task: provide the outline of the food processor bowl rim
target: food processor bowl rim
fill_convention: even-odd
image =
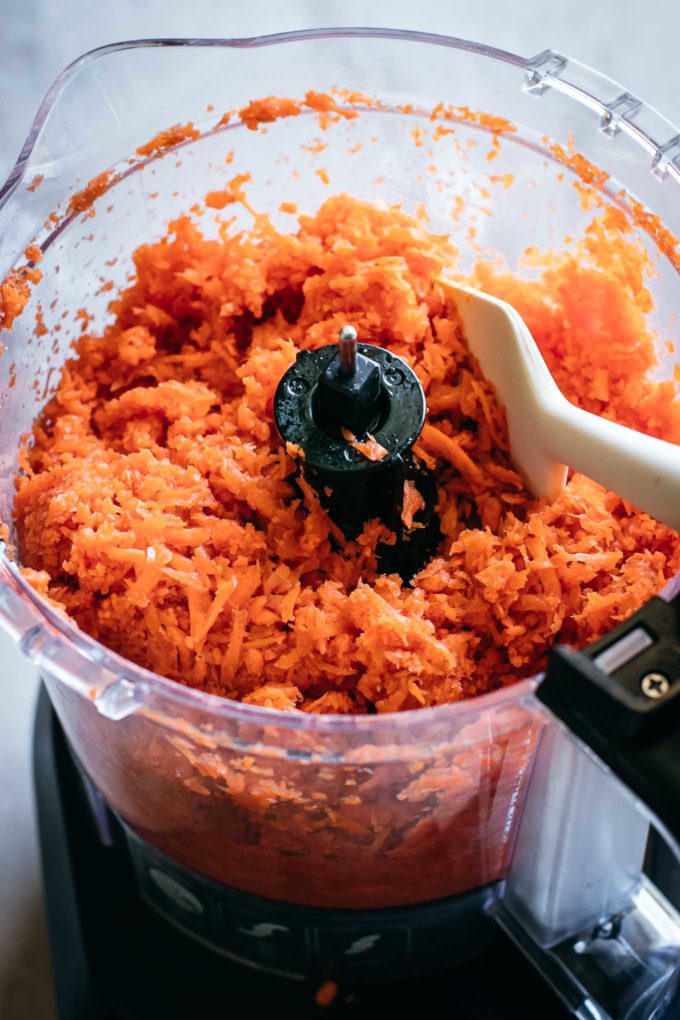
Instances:
[[[464,38],[410,29],[360,26],[318,27],[262,35],[226,38],[157,37],[125,40],[97,47],[82,54],[64,68],[49,88],[37,111],[19,155],[4,184],[0,185],[0,209],[22,179],[40,132],[52,107],[68,82],[83,68],[113,53],[134,49],[194,47],[198,48],[255,49],[272,45],[329,39],[358,38],[429,44],[475,54],[518,67],[525,71],[531,91],[535,89],[540,93],[549,86],[598,112],[603,119],[602,124],[610,121],[623,130],[653,155],[654,163],[664,160],[669,143],[677,140],[680,132],[674,124],[613,79],[586,64],[552,49],[547,49],[532,57],[524,57],[509,51]],[[652,138],[649,127],[637,123],[641,110],[650,115],[656,130],[663,133],[663,138]],[[609,104],[591,91],[597,85],[615,91],[619,98]],[[672,161],[664,170],[680,184],[680,165]],[[576,69],[576,78],[570,79],[569,68]]]
[[[529,63],[526,59],[510,52],[470,40],[434,33],[403,29],[343,26],[310,28],[257,36],[225,38],[160,37],[125,40],[97,47],[82,54],[66,66],[52,83],[39,106],[19,155],[6,181],[0,188],[0,206],[21,180],[40,132],[52,107],[68,82],[83,68],[110,54],[131,49],[144,48],[182,47],[244,49],[264,47],[278,44],[337,38],[370,38],[427,43],[480,54],[522,67],[528,67]]]
[[[331,734],[366,729],[398,729],[423,724],[435,714],[439,724],[452,712],[458,722],[463,714],[474,713],[530,696],[540,679],[540,674],[475,698],[433,707],[372,715],[339,715],[290,712],[245,704],[182,685],[130,662],[75,627],[35,591],[8,556],[0,541],[0,596],[4,595],[11,608],[0,606],[0,624],[18,640],[25,653],[44,670],[51,671],[82,695],[98,701],[98,694],[109,689],[103,683],[88,692],[87,673],[77,674],[70,659],[69,666],[57,665],[60,650],[74,651],[80,664],[109,672],[109,686],[123,680],[138,690],[140,702],[146,704],[157,691],[165,701],[202,709],[240,721],[290,729],[302,729]],[[273,34],[231,38],[144,38],[111,43],[86,52],[67,65],[48,90],[34,118],[18,158],[0,192],[0,210],[22,180],[41,129],[64,87],[81,69],[110,54],[131,49],[178,47],[246,49],[325,39],[359,38],[430,44],[469,52],[524,69],[527,74],[539,73],[540,80],[605,115],[608,106],[581,85],[559,76],[568,63],[584,70],[592,81],[624,88],[588,66],[548,49],[532,59],[470,40],[439,34],[406,29],[343,26],[305,29]],[[661,145],[639,126],[626,120],[624,129],[651,153],[662,154]],[[654,111],[658,123],[679,134],[667,120]],[[672,175],[680,181],[680,168],[672,167]]]

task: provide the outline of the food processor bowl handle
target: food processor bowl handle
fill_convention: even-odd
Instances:
[[[122,719],[138,709],[146,701],[147,689],[143,683],[131,680],[91,660],[74,641],[58,631],[18,588],[18,581],[14,574],[15,568],[0,564],[0,626],[19,647],[23,653],[42,674],[56,678],[67,687],[93,703],[99,713],[114,721]],[[74,634],[78,634],[77,628],[73,625]]]
[[[41,627],[42,619],[38,611],[33,609],[28,601],[22,597],[16,589],[11,574],[0,566],[0,628],[5,631],[12,640],[20,645],[25,652],[25,645],[29,645],[37,637]]]

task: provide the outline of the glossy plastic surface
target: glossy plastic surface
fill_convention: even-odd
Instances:
[[[311,212],[332,191],[427,209],[432,227],[457,237],[471,261],[470,227],[481,246],[502,252],[512,266],[528,244],[560,244],[590,221],[566,170],[552,159],[545,134],[565,145],[571,133],[577,149],[610,171],[613,196],[623,184],[680,234],[679,169],[670,141],[672,128],[643,106],[633,107],[621,88],[555,53],[528,60],[463,41],[395,32],[341,30],[268,39],[122,45],[81,58],[55,85],[38,115],[19,162],[0,196],[0,274],[18,262],[27,243],[37,238],[44,250],[42,282],[10,333],[0,367],[0,518],[10,518],[19,443],[48,394],[79,325],[73,311],[87,307],[93,331],[105,323],[110,292],[101,285],[123,285],[130,272],[130,254],[138,244],[163,235],[168,221],[237,172],[250,172],[249,198],[283,226],[277,206],[286,199]],[[5,556],[0,562],[0,619],[39,666],[74,750],[109,803],[141,836],[187,866],[233,886],[295,902],[346,907],[386,906],[434,899],[476,887],[506,875],[538,731],[545,721],[528,681],[475,702],[401,715],[363,718],[286,715],[193,692],[126,662],[74,629],[36,596]],[[296,96],[338,84],[379,96],[386,107],[328,127],[322,152],[310,153],[321,132],[312,114],[276,123],[262,133],[219,123],[222,112],[268,94]],[[492,137],[471,117],[456,125],[456,143],[438,142],[432,171],[430,111],[439,101],[507,117],[517,128],[490,161]],[[655,266],[655,323],[661,340],[673,335],[672,312],[680,303],[680,287],[675,269],[642,234]],[[202,137],[158,158],[127,163],[128,158],[163,127],[192,120]],[[66,214],[67,200],[93,176],[111,167],[121,175],[89,216]],[[516,177],[511,196],[484,197],[496,174]],[[456,224],[450,215],[457,196],[465,201],[465,213]],[[308,55],[311,47],[322,72],[310,80]],[[38,300],[47,334],[34,335]],[[416,112],[398,114],[392,107],[409,102]]]
[[[650,812],[591,751],[557,720],[544,731],[536,757],[530,791],[521,821],[510,870],[496,906],[496,918],[549,981],[576,1017],[592,1020],[659,1020],[671,1008],[670,1016],[676,1016],[680,955],[680,902],[678,881],[679,845]]]

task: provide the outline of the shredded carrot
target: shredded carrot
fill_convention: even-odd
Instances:
[[[550,150],[559,161],[573,170],[578,176],[582,182],[588,185],[593,185],[598,188],[605,184],[609,176],[606,172],[596,166],[575,149],[573,136],[569,137],[567,149],[557,143],[549,143]]]
[[[512,173],[507,172],[500,174],[494,174],[490,175],[490,180],[494,183],[501,184],[506,191],[512,187],[514,183],[514,177]]]
[[[146,157],[150,156],[174,147],[187,140],[194,140],[200,137],[200,133],[191,122],[184,125],[177,125],[161,131],[148,142],[140,146],[136,150],[137,154]]]
[[[315,995],[315,1001],[318,1006],[323,1008],[327,1008],[334,1002],[338,995],[339,991],[339,986],[337,982],[330,980],[325,980],[319,987]]]
[[[219,210],[223,209],[228,205],[234,203],[235,199],[234,196],[227,191],[217,191],[206,194],[205,199],[206,206]]]
[[[20,556],[32,579],[86,631],[135,662],[196,688],[261,705],[312,712],[385,712],[436,705],[480,694],[543,668],[548,648],[559,638],[581,646],[633,612],[680,568],[680,542],[675,534],[577,473],[554,505],[530,498],[510,460],[504,413],[465,343],[455,307],[436,279],[457,260],[450,242],[404,212],[340,195],[327,199],[315,215],[301,215],[296,233],[281,234],[259,213],[248,232],[224,223],[217,240],[205,238],[190,218],[177,219],[164,239],[141,247],[134,255],[136,278],[113,302],[114,323],[100,336],[83,333],[26,451],[15,504]],[[349,319],[366,341],[384,345],[411,364],[423,383],[429,411],[415,454],[436,473],[442,540],[432,560],[410,584],[380,573],[376,550],[387,534],[380,522],[369,522],[356,541],[345,541],[304,476],[304,451],[280,445],[271,407],[276,386],[300,349],[320,347]],[[529,282],[482,261],[471,282],[514,303],[525,319],[560,387],[576,404],[652,434],[680,442],[680,409],[675,382],[655,382],[656,348],[645,318],[652,302],[644,281],[648,263],[621,210],[604,209],[570,252],[532,255],[540,275]],[[30,269],[2,284],[0,312],[6,325],[26,298]],[[240,112],[252,128],[281,112],[294,115],[303,104],[265,101]],[[206,199],[209,206],[248,205],[243,174]],[[402,520],[410,529],[422,502],[416,487],[406,487]],[[346,437],[371,460],[383,455],[372,438]],[[309,94],[304,101],[334,117],[335,106]],[[508,128],[496,121],[484,126],[495,136]],[[464,114],[454,109],[439,114],[454,121]]]
[[[298,444],[290,442],[286,442],[286,451],[289,456],[294,459],[305,459],[305,453],[302,447]]]
[[[68,206],[69,213],[76,214],[90,210],[97,198],[104,194],[112,184],[112,175],[110,171],[104,171],[104,172],[92,178],[84,188],[72,195],[69,201]]]
[[[323,151],[327,148],[328,144],[327,142],[323,142],[321,139],[317,139],[316,141],[307,145],[303,146],[304,150],[312,154],[318,154]]]
[[[0,284],[0,329],[10,330],[15,319],[21,314],[29,299],[32,285],[38,283],[42,277],[41,270],[25,266],[15,270],[11,270]]]
[[[24,251],[24,256],[29,262],[38,263],[42,260],[43,256],[41,248],[36,243],[30,243]]]
[[[414,482],[408,479],[404,483],[404,491],[403,506],[401,518],[408,531],[414,528],[414,516],[424,507],[425,503],[421,494],[416,487]]]
[[[482,474],[480,470],[470,457],[463,449],[458,439],[454,436],[448,435],[439,428],[426,422],[421,433],[421,442],[423,446],[438,457],[447,461],[470,482],[479,484],[482,480]]]
[[[239,111],[239,116],[243,124],[251,130],[256,130],[261,124],[273,122],[283,117],[298,116],[304,104],[297,100],[271,96],[263,99],[251,101],[248,105]]]
[[[355,449],[370,461],[379,461],[383,459],[387,456],[388,452],[375,438],[371,433],[367,433],[365,440],[359,440],[350,430],[342,428],[342,433],[343,437],[349,445]]]

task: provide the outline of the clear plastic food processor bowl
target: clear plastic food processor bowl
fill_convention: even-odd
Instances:
[[[550,143],[573,147],[610,175],[603,192],[615,203],[622,188],[680,236],[680,138],[678,130],[614,82],[550,50],[530,60],[467,41],[405,32],[364,29],[323,31],[252,39],[126,43],[87,54],[65,71],[43,102],[16,166],[0,195],[0,277],[18,263],[27,244],[36,239],[44,251],[42,282],[4,340],[7,349],[0,360],[0,518],[10,522],[20,442],[54,386],[76,330],[72,314],[83,306],[91,314],[90,332],[105,327],[111,294],[102,284],[125,285],[135,247],[163,235],[168,222],[236,173],[250,172],[249,200],[284,228],[278,206],[284,199],[311,213],[332,192],[427,209],[433,231],[452,234],[469,266],[473,256],[465,237],[472,224],[480,247],[501,252],[512,268],[527,245],[560,246],[565,234],[578,235],[593,216],[581,205],[573,171],[555,160]],[[233,887],[294,903],[353,908],[411,904],[460,893],[507,876],[538,737],[547,720],[534,697],[533,679],[464,704],[384,716],[347,717],[288,714],[231,702],[183,687],[123,660],[69,624],[34,592],[5,553],[0,560],[0,622],[38,666],[74,752],[107,802],[136,833],[182,864]],[[321,133],[313,112],[250,131],[236,119],[220,125],[221,114],[268,95],[302,98],[309,89],[326,91],[337,85],[380,98],[381,106],[327,127],[323,152],[310,152]],[[432,129],[429,113],[439,102],[507,118],[517,130],[503,137],[495,159],[487,158],[493,139],[485,123],[463,117],[455,124],[457,145],[438,144],[433,174],[430,146],[413,144],[413,128]],[[680,308],[680,281],[672,263],[639,228],[656,274],[649,284],[655,301],[653,320],[661,344],[677,333],[672,311]],[[134,152],[163,128],[192,121],[201,136],[147,159]],[[68,211],[69,198],[108,168],[118,177],[90,214]],[[616,798],[596,785],[587,788],[587,813],[623,826]],[[489,176],[512,173],[512,191],[495,190],[492,217],[481,213]],[[458,223],[451,216],[457,195],[466,203]],[[563,853],[569,829],[562,829],[553,854]],[[38,302],[47,330],[35,332]],[[663,373],[673,373],[672,359],[664,352]],[[580,773],[564,761],[572,786]]]

